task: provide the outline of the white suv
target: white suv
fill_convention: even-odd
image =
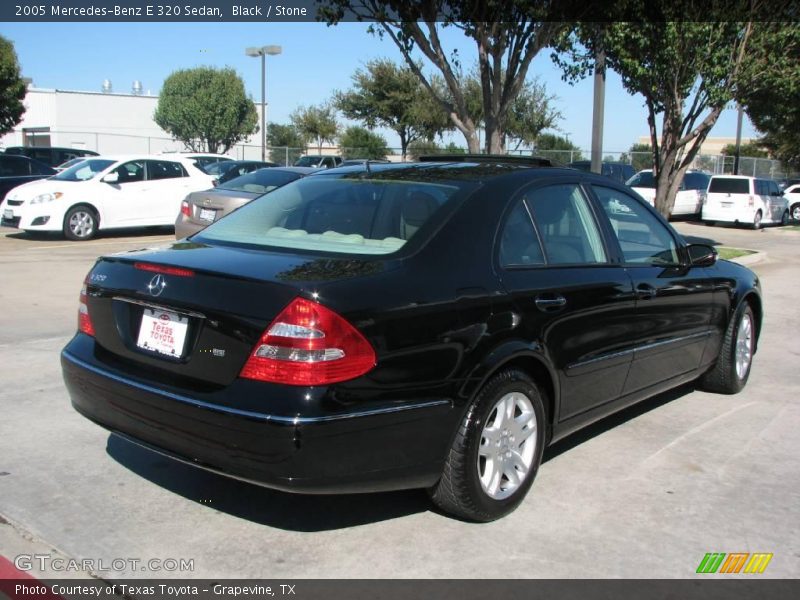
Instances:
[[[696,217],[700,215],[711,176],[701,171],[687,171],[684,175],[671,212],[669,217],[688,216]],[[627,181],[627,185],[631,187],[649,203],[653,206],[656,193],[655,178],[652,170],[642,170]]]
[[[3,224],[14,226],[27,231],[61,231],[69,240],[88,240],[95,236],[99,229],[173,225],[180,210],[181,202],[189,193],[211,188],[213,178],[202,171],[190,159],[179,157],[133,155],[127,156],[89,158],[48,179],[29,183],[12,189],[7,195],[2,207]]]
[[[711,177],[701,218],[705,222],[711,223],[720,222],[728,222],[748,225],[758,230],[763,224],[787,224],[789,220],[789,210],[787,200],[781,193],[775,181],[744,176],[721,175]]]

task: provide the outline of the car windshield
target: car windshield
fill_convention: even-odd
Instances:
[[[227,190],[263,194],[269,192],[290,182],[300,177],[300,174],[283,171],[276,171],[273,169],[263,169],[237,177],[220,185],[215,189],[222,190]]]
[[[313,167],[320,163],[323,157],[315,156],[303,156],[296,161],[294,166]]]
[[[740,178],[714,177],[711,180],[708,190],[709,193],[725,193],[748,194],[750,191],[748,179]]]
[[[117,161],[105,159],[87,159],[55,175],[52,179],[64,181],[85,181],[91,179]]]
[[[643,171],[638,173],[628,180],[627,184],[631,187],[648,188],[655,188],[655,180],[652,171]]]
[[[367,255],[385,255],[398,251],[440,210],[461,192],[479,185],[468,181],[449,182],[410,181],[398,172],[386,172],[379,176],[367,179],[359,175],[311,176],[291,183],[259,198],[202,231],[194,238],[203,241],[322,252]]]

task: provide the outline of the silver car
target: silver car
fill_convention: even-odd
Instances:
[[[243,175],[210,189],[189,194],[182,203],[180,212],[175,223],[176,238],[181,239],[194,234],[241,206],[262,195],[318,170],[314,168],[296,167],[268,167]]]

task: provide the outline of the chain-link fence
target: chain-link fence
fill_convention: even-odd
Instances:
[[[86,149],[109,155],[120,154],[152,154],[190,151],[182,143],[171,138],[100,132],[64,131],[52,130],[48,132],[51,145]],[[367,148],[342,148],[334,146],[326,146],[320,149],[310,146],[306,148],[294,147],[267,147],[266,160],[287,166],[292,165],[304,154],[342,156],[346,158],[376,158],[374,152]],[[740,157],[738,174],[780,180],[797,174],[786,168],[780,161],[764,158]],[[579,161],[589,161],[591,151],[578,149],[566,150],[552,150],[534,149],[509,151],[512,155],[533,155],[549,159],[558,164],[565,165]],[[697,155],[691,167],[713,174],[732,174],[734,170],[734,157],[723,155]],[[631,165],[635,171],[652,168],[652,155],[647,152],[615,152],[604,152],[603,162],[619,162]],[[233,158],[241,160],[262,160],[262,146],[253,144],[237,144],[226,153]],[[452,144],[445,148],[431,146],[419,150],[420,154],[452,153],[458,149]],[[3,139],[6,146],[23,145],[23,132],[18,130]],[[403,159],[401,148],[389,148],[385,158],[397,163]],[[412,159],[416,153],[410,148],[406,159]]]

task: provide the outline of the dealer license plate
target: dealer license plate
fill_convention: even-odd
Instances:
[[[183,354],[188,326],[188,317],[169,311],[145,308],[142,317],[137,346],[143,349],[173,357],[180,358]]]
[[[212,222],[215,220],[216,212],[215,210],[202,208],[201,209],[198,217],[202,220]]]

